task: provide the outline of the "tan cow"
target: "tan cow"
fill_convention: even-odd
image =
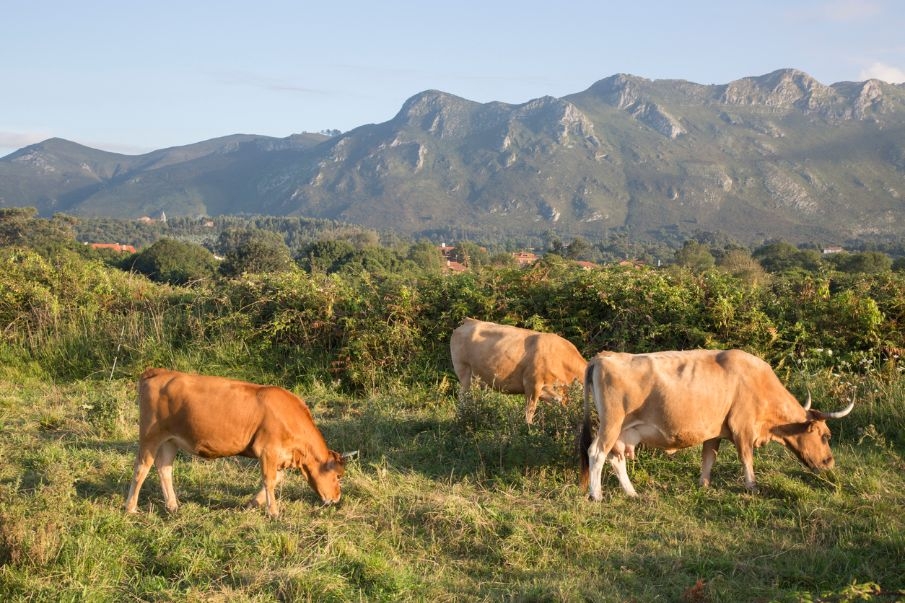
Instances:
[[[643,354],[601,353],[590,360],[585,376],[584,417],[581,436],[581,482],[583,488],[588,485],[592,500],[601,500],[601,475],[604,461],[608,459],[616,472],[623,491],[634,497],[636,493],[627,475],[625,458],[633,458],[635,445],[642,444],[670,452],[703,443],[700,484],[707,487],[721,438],[734,442],[743,468],[746,487],[754,491],[753,449],[772,441],[783,443],[806,466],[815,471],[832,468],[835,463],[829,445],[830,433],[826,419],[844,417],[853,409],[854,402],[840,412],[828,413],[810,409],[810,395],[804,407],[789,393],[766,362],[744,351],[693,350]],[[597,433],[592,442],[588,401],[592,395],[600,419]]]
[[[467,318],[453,331],[450,342],[450,349],[453,366],[460,383],[460,400],[463,400],[471,385],[472,379],[476,377],[497,391],[510,394],[524,394],[526,398],[525,418],[528,424],[533,423],[538,399],[561,402],[570,383],[582,379],[587,362],[572,343],[557,335]]]
[[[299,397],[279,387],[258,385],[219,377],[190,374],[152,367],[142,374],[138,383],[140,414],[139,444],[133,477],[125,505],[126,512],[136,512],[139,491],[152,465],[157,466],[167,510],[174,512],[178,504],[172,481],[172,465],[178,449],[206,458],[215,458],[240,455],[259,459],[264,486],[250,503],[258,506],[266,504],[267,515],[274,517],[280,513],[274,487],[283,479],[283,469],[298,467],[326,505],[340,500],[340,479],[344,471],[344,458],[337,452],[329,450],[321,433],[315,425],[308,407]]]

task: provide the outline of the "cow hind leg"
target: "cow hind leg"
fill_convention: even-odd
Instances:
[[[151,468],[155,461],[155,456],[156,446],[152,447],[142,443],[139,448],[134,465],[134,469],[133,476],[125,503],[125,511],[129,513],[137,513],[137,503],[140,490]]]
[[[607,457],[615,472],[621,486],[626,494],[633,497],[638,496],[628,476],[626,458],[634,458],[634,450],[641,440],[641,435],[636,429],[629,429],[621,433],[609,453]]]
[[[589,464],[589,496],[591,500],[598,501],[602,500],[602,470],[605,462],[606,454],[601,451],[599,434],[592,442],[588,450]]]
[[[602,471],[607,459],[618,439],[622,418],[617,421],[608,421],[608,425],[602,429],[598,429],[598,433],[588,450],[589,462],[589,495],[592,500],[599,502],[602,498]],[[602,420],[601,425],[605,425]]]
[[[702,449],[702,465],[699,483],[701,487],[710,487],[711,471],[717,456],[718,451],[721,441],[719,437],[704,441]]]
[[[167,511],[174,512],[178,509],[178,501],[175,492],[172,479],[173,469],[173,463],[177,453],[177,446],[171,441],[166,441],[161,444],[158,450],[155,462],[160,480],[163,495]]]
[[[456,373],[460,383],[459,395],[458,397],[460,405],[464,404],[470,391],[472,379],[471,371],[469,367],[461,366],[463,367],[456,367]]]
[[[608,454],[608,459],[616,474],[620,484],[626,494],[632,497],[637,497],[637,493],[632,484],[628,476],[626,458],[624,448],[617,443],[615,449]],[[620,448],[624,450],[615,450]]]

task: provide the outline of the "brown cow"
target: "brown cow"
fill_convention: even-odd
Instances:
[[[633,458],[635,445],[644,444],[671,452],[703,443],[700,485],[709,486],[711,470],[721,439],[731,440],[736,447],[743,468],[746,487],[754,491],[753,449],[772,441],[780,442],[795,454],[804,465],[815,471],[832,468],[835,463],[829,445],[830,433],[826,419],[844,417],[853,409],[854,402],[840,412],[828,413],[810,409],[810,395],[804,407],[787,391],[769,365],[759,358],[740,350],[691,350],[632,355],[604,352],[590,359],[585,376],[584,417],[581,436],[581,483],[584,488],[590,480],[589,491],[592,500],[601,500],[601,475],[604,461],[608,459],[616,472],[623,490],[632,497],[637,495],[627,475],[625,458]],[[592,443],[588,400],[592,395],[600,418],[597,433]]]
[[[178,449],[206,458],[215,458],[240,455],[259,459],[264,486],[250,503],[258,506],[265,504],[268,516],[277,517],[279,509],[274,490],[283,477],[283,469],[298,467],[326,505],[340,500],[340,479],[344,471],[344,457],[337,452],[329,450],[321,433],[315,425],[308,407],[299,397],[279,387],[258,385],[219,377],[190,374],[152,367],[142,374],[138,383],[140,414],[139,444],[133,478],[125,504],[126,512],[136,512],[139,491],[152,465],[157,466],[167,510],[173,512],[179,506],[172,482],[172,464]]]
[[[557,335],[467,318],[453,331],[450,342],[450,349],[453,366],[460,383],[460,401],[464,398],[475,376],[497,391],[510,394],[524,394],[526,398],[525,418],[528,424],[533,423],[538,399],[549,401],[562,401],[567,387],[574,381],[581,380],[587,363],[573,344]]]

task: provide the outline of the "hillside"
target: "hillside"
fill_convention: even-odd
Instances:
[[[54,138],[0,159],[0,206],[36,206],[44,216],[56,212],[129,218],[166,211],[167,215],[272,214],[334,219],[414,235],[436,232],[531,233],[553,232],[597,238],[615,232],[643,238],[676,239],[699,230],[724,232],[751,244],[770,238],[838,243],[854,239],[899,238],[905,233],[905,87],[872,80],[823,85],[801,71],[786,69],[721,85],[702,85],[680,80],[649,80],[629,75],[614,75],[564,98],[543,97],[523,104],[478,103],[438,91],[425,91],[410,98],[390,121],[360,127],[333,138],[308,133],[281,139],[241,134],[134,157],[107,153]]]

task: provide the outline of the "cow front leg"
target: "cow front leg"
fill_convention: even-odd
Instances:
[[[261,490],[249,501],[248,506],[251,507],[263,507],[267,501],[267,494],[266,487],[262,486]],[[276,474],[274,486],[276,489],[280,485],[284,478],[284,470],[279,470]]]
[[[757,491],[753,467],[753,445],[750,439],[737,438],[735,442],[738,454],[743,470],[746,489],[752,492]]]
[[[175,444],[168,440],[160,445],[155,462],[156,464],[167,511],[174,512],[178,509],[178,501],[175,492],[172,479],[173,467],[173,463],[178,450]]]
[[[277,481],[277,476],[280,472],[277,468],[276,460],[266,453],[260,456],[260,461],[263,480],[263,489],[265,493],[265,502],[267,515],[272,518],[276,518],[279,514],[279,507],[275,493],[275,488]]]
[[[526,401],[525,420],[528,425],[532,425],[535,417],[538,399],[538,395],[536,393],[533,395],[530,394],[526,395]]]
[[[716,459],[721,440],[719,437],[704,441],[702,449],[702,465],[699,483],[701,487],[710,487],[711,478],[711,470]]]

